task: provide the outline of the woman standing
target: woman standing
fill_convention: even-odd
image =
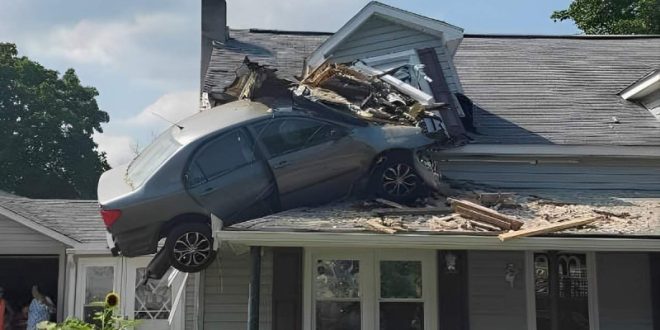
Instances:
[[[51,299],[40,292],[38,286],[34,285],[32,288],[32,294],[33,298],[29,306],[27,326],[27,330],[36,330],[36,325],[43,321],[48,321],[50,318],[50,314],[55,310],[55,306]]]

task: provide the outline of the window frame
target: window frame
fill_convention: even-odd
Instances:
[[[424,330],[436,330],[438,326],[437,260],[435,250],[427,250],[371,249],[367,250],[361,249],[338,248],[334,249],[320,248],[306,248],[304,253],[303,296],[303,329],[310,330],[315,329],[316,321],[316,296],[314,278],[316,259],[356,260],[360,262],[359,282],[360,286],[361,318],[361,329],[379,329],[380,323],[380,302],[422,302],[424,307]],[[420,261],[422,265],[422,298],[380,298],[381,285],[380,276],[380,261]]]

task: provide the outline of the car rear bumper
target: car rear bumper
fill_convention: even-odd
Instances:
[[[120,233],[115,235],[111,235],[112,246],[108,242],[111,252],[114,246],[117,253],[121,253],[121,255],[128,257],[136,257],[156,253],[159,235],[160,226],[149,226],[143,227],[131,231]]]

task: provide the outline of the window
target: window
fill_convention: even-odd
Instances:
[[[563,329],[568,330],[589,329],[589,295],[586,258],[586,254],[580,254],[549,252],[547,253],[534,253],[534,269],[537,330]]]
[[[84,284],[82,314],[84,322],[95,323],[94,317],[96,312],[102,311],[105,298],[108,293],[115,291],[115,267],[111,265],[102,265],[94,266],[90,265],[90,266],[83,267],[83,276],[82,280]]]
[[[284,119],[282,120],[276,120],[255,126],[255,130],[259,133],[260,139],[271,156],[272,157],[284,154],[329,141],[339,137],[343,134],[343,130],[339,127],[329,124],[312,120],[300,119]]]
[[[228,172],[232,170],[253,162],[256,159],[253,151],[253,145],[246,133],[241,130],[237,130],[226,134],[216,140],[209,142],[199,154],[195,156],[195,163],[206,179],[210,179],[214,177]],[[193,176],[188,178],[190,183],[200,183],[200,173],[195,173],[196,167],[190,166],[188,174]]]
[[[143,184],[145,180],[151,176],[156,170],[160,166],[182,146],[176,141],[172,135],[172,130],[168,129],[155,140],[131,162],[127,170],[127,176],[129,183],[135,188]]]
[[[135,279],[134,319],[149,320],[168,319],[172,308],[172,297],[171,288],[167,284],[165,280],[148,280],[145,285],[139,285],[147,268],[141,267],[135,269],[136,274]]]
[[[306,311],[306,321],[314,330],[347,329],[415,330],[435,329],[437,325],[435,269],[435,251],[404,252],[398,251],[350,251],[330,252],[323,250],[309,250],[307,254],[310,277],[310,291],[306,298],[311,298],[310,309]]]

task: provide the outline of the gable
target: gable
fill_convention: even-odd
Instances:
[[[64,244],[19,223],[0,214],[0,254],[42,254],[46,253],[55,254],[66,248]]]

